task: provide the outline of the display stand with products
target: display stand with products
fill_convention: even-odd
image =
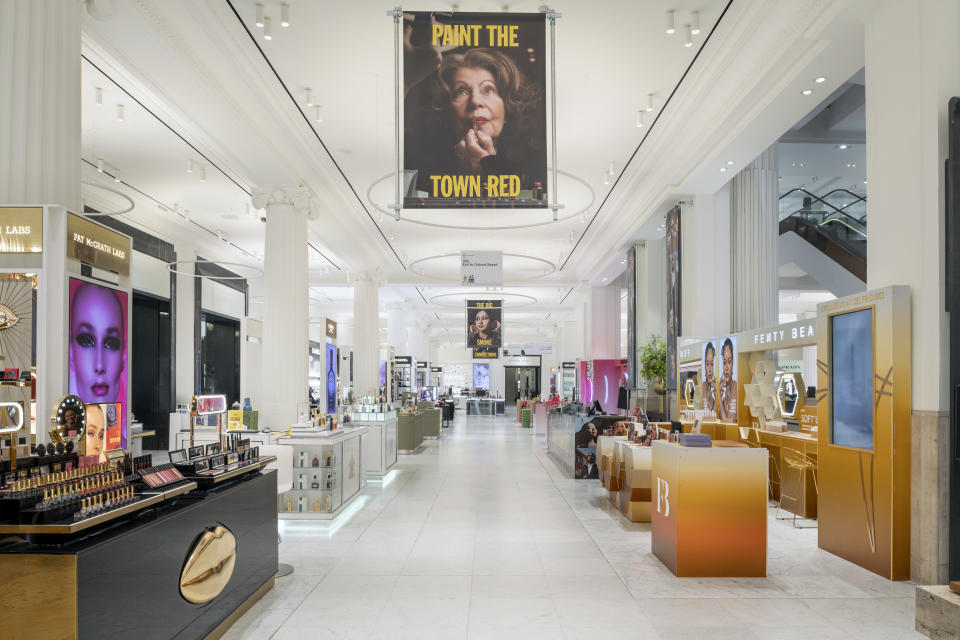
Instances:
[[[359,425],[324,431],[298,430],[293,435],[280,438],[276,443],[293,448],[292,489],[276,497],[277,508],[282,519],[332,519],[359,496],[362,489],[366,486],[365,453],[362,440],[369,432],[368,426]]]
[[[409,409],[401,412],[398,416],[398,449],[401,454],[410,454],[415,452],[423,443],[424,437],[423,415],[414,409]]]
[[[349,426],[367,427],[367,434],[364,438],[364,455],[367,475],[384,476],[397,461],[398,453],[398,427],[397,412],[384,403],[353,405],[346,408],[345,416],[349,418]]]

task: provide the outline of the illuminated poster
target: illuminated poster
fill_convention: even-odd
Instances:
[[[717,350],[715,341],[708,341],[703,344],[702,364],[703,380],[701,392],[702,406],[700,409],[717,412],[717,378],[716,374],[717,362]]]
[[[680,209],[679,205],[672,208],[666,215],[667,290],[667,341],[666,383],[668,389],[674,389],[677,381],[677,339],[681,332],[680,318],[681,314],[681,256],[680,233]]]
[[[870,450],[874,449],[874,362],[873,309],[869,308],[852,312],[830,316],[831,343],[830,384],[832,390],[830,394],[831,440],[834,445]]]
[[[473,364],[473,385],[474,389],[479,389],[490,390],[490,364]]]
[[[337,356],[337,347],[329,343],[325,345],[326,351],[326,413],[331,414],[336,413],[337,389],[337,371],[338,367]]]
[[[546,116],[545,99],[545,15],[517,13],[407,12],[404,17],[404,208],[547,208]]]
[[[731,336],[720,341],[718,350],[720,373],[720,378],[718,384],[718,408],[717,412],[719,420],[726,423],[737,423],[738,419],[737,412],[738,390],[737,386],[736,355],[736,337]]]
[[[127,350],[128,296],[125,292],[76,278],[69,278],[69,342],[68,357],[69,393],[77,396],[87,405],[99,405],[102,418],[103,439],[107,450],[127,447]]]
[[[467,347],[474,348],[496,349],[502,347],[502,300],[466,300],[467,316]]]

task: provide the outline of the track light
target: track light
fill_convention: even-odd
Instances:
[[[118,104],[117,107],[117,121],[122,122],[124,121],[124,105],[122,104]]]
[[[97,170],[99,173],[103,173],[104,169],[103,168],[103,160],[102,158],[98,158],[97,163]]]
[[[644,110],[638,110],[636,116],[636,128],[644,128]]]
[[[691,12],[691,33],[694,35],[698,35],[700,32],[700,20],[699,11],[695,10]]]
[[[115,169],[114,174],[113,181],[117,183],[121,182],[120,172],[119,169]]]
[[[815,78],[815,82],[819,84],[825,82],[826,78],[822,76]]]
[[[289,27],[289,5],[286,3],[281,3],[281,27]]]
[[[605,171],[603,174],[603,185],[608,185],[610,184],[609,179],[609,174]]]
[[[684,27],[685,33],[685,37],[684,46],[688,48],[692,46],[692,34],[690,25],[685,25]]]
[[[192,159],[188,159],[188,163],[186,171],[186,173],[191,174],[193,173],[194,165],[193,161]]]
[[[315,122],[318,124],[323,123],[322,109],[322,105],[315,105]]]
[[[645,107],[645,111],[650,112],[654,111],[653,110],[653,98],[654,94],[649,92],[648,97],[647,106]]]
[[[805,89],[801,91],[802,95],[807,96],[812,94],[812,90],[810,89]]]
[[[264,7],[262,3],[256,3],[256,19],[255,23],[256,27],[260,28],[264,28]]]
[[[613,161],[611,161],[608,166],[608,174],[612,177],[615,173],[615,165]]]
[[[268,16],[264,18],[264,40],[272,40],[272,19]]]
[[[102,106],[103,102],[103,89],[100,87],[95,87],[95,101],[97,106]]]
[[[200,181],[201,183],[205,183],[205,167],[201,167],[200,172]]]
[[[306,95],[306,103],[305,103],[307,107],[311,107],[315,106],[312,95],[312,89],[308,87],[305,89]]]
[[[675,25],[675,10],[667,10],[667,19],[666,34],[672,35],[676,32]]]

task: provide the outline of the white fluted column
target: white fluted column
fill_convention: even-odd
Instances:
[[[429,357],[429,347],[427,341],[425,330],[425,323],[419,318],[407,321],[407,345],[409,353],[399,355],[411,355],[418,361],[427,361]]]
[[[264,274],[263,355],[263,398],[261,424],[272,429],[283,428],[297,421],[297,405],[308,401],[309,306],[308,293],[307,221],[309,212],[309,196],[304,188],[268,188],[256,190],[253,197],[253,207],[266,210]]]
[[[778,162],[777,149],[774,143],[731,180],[731,212],[730,219],[731,241],[731,265],[730,274],[732,331],[737,332],[776,325],[779,319],[778,300],[778,270],[777,251],[779,234],[778,195]]]
[[[592,286],[589,290],[589,299],[586,311],[587,321],[585,342],[588,347],[586,356],[590,359],[610,359],[619,357],[620,335],[620,312],[619,289],[611,286]]]
[[[0,91],[0,103],[0,203],[59,204],[76,211],[80,210],[80,123],[81,2],[56,0],[6,0],[0,3]]]
[[[354,396],[376,395],[379,388],[379,290],[381,275],[378,271],[362,271],[348,273],[348,279],[353,283],[354,293],[353,379]]]

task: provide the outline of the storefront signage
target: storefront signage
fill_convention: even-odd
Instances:
[[[801,427],[810,428],[818,428],[818,410],[816,405],[804,405],[797,410],[797,418]]]
[[[418,369],[426,369],[427,367],[427,362],[417,362],[416,367]]]
[[[779,325],[775,327],[753,331],[748,331],[738,335],[741,352],[775,350],[795,347],[816,345],[815,326],[817,321],[812,319]]]
[[[405,34],[404,63],[406,84],[403,127],[405,174],[409,176],[403,204],[404,208],[546,208],[548,192],[546,150],[545,13],[507,13],[425,12],[403,13]]]
[[[466,300],[467,320],[467,333],[466,342],[468,348],[502,348],[502,300]]]
[[[473,359],[497,359],[499,356],[499,351],[495,348],[491,349],[483,348],[473,348]]]
[[[504,366],[534,367],[541,366],[541,360],[540,356],[508,356],[505,351],[504,356]]]
[[[442,367],[431,367],[431,372],[434,373],[442,373]]]
[[[397,365],[413,365],[412,356],[394,356],[394,364]]]
[[[563,368],[561,369],[566,369],[575,370],[576,366],[576,362],[562,362],[561,366]]]
[[[132,243],[130,238],[75,214],[67,213],[67,244],[66,249],[67,257],[124,276],[129,276]]]
[[[37,253],[42,251],[42,233],[43,211],[42,207],[0,207],[0,253]]]
[[[465,285],[501,285],[503,281],[503,251],[461,251],[461,282]]]
[[[325,331],[327,337],[335,340],[337,337],[337,323],[329,318],[325,322]]]
[[[780,371],[787,373],[802,373],[802,360],[780,360],[777,366]]]

